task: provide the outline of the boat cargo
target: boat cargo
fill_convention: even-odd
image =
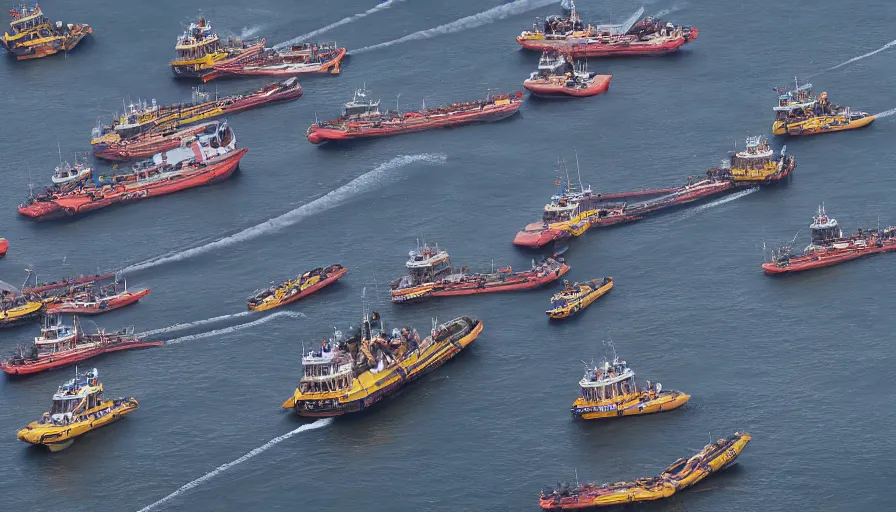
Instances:
[[[177,55],[176,59],[169,64],[175,77],[182,78],[199,78],[214,71],[215,65],[236,64],[246,61],[264,50],[265,39],[250,39],[246,40],[230,37],[225,40],[220,39],[218,35],[212,32],[211,25],[204,17],[200,17],[197,23],[191,23],[184,33],[178,37],[175,48]]]
[[[344,140],[383,137],[439,128],[459,126],[475,123],[494,122],[504,119],[516,113],[522,104],[523,93],[519,91],[512,95],[504,94],[493,95],[490,92],[484,100],[456,103],[445,107],[429,108],[424,107],[420,110],[403,112],[393,111],[379,112],[380,100],[372,101],[367,98],[368,91],[362,89],[356,91],[353,100],[345,104],[342,115],[335,120],[315,123],[309,127],[306,133],[308,140],[314,144]]]
[[[482,322],[476,318],[464,316],[439,324],[434,320],[430,336],[422,339],[416,330],[408,327],[394,328],[390,334],[378,313],[364,311],[361,327],[347,338],[338,329],[330,339],[322,342],[321,347],[304,353],[302,359],[303,374],[293,395],[282,404],[283,409],[291,409],[300,417],[332,417],[355,413],[368,409],[386,397],[394,395],[403,387],[442,365],[463,350],[479,336],[483,328]]]
[[[51,410],[44,413],[39,420],[31,422],[17,433],[17,438],[30,444],[46,446],[51,452],[56,452],[69,448],[76,438],[114,422],[138,408],[138,401],[133,397],[108,400],[103,397],[103,385],[98,379],[98,372],[96,368],[83,374],[77,372],[75,377],[59,387],[53,397],[53,404]]]
[[[256,76],[295,76],[312,73],[338,75],[341,71],[341,63],[347,53],[346,48],[339,48],[334,44],[320,44],[305,43],[290,46],[282,50],[267,48],[261,52],[237,63],[216,63],[211,72],[202,75],[202,81],[207,82],[220,77]]]
[[[282,282],[267,289],[254,292],[248,299],[248,310],[253,311],[264,311],[285,305],[299,300],[312,294],[337,281],[348,272],[348,269],[339,264],[334,264],[327,267],[321,267],[307,271],[293,279]]]
[[[551,258],[543,259],[537,263],[533,260],[531,270],[513,271],[512,267],[499,268],[489,273],[472,273],[466,266],[456,269],[451,264],[448,253],[437,245],[432,248],[425,244],[409,252],[409,258],[405,264],[409,274],[391,283],[391,295],[393,303],[402,303],[435,297],[468,295],[506,291],[533,289],[557,280],[568,272],[570,268],[561,258],[555,259]]]
[[[83,38],[92,33],[92,28],[86,24],[66,24],[61,21],[51,22],[42,12],[36,2],[32,8],[22,5],[9,11],[11,17],[10,26],[11,33],[5,32],[0,40],[8,52],[19,60],[41,58],[61,52],[67,53],[80,43]]]
[[[718,440],[706,446],[698,453],[688,459],[680,459],[665,469],[660,476],[649,478],[641,478],[634,481],[599,484],[591,483],[573,486],[567,483],[559,484],[557,489],[543,488],[538,503],[543,510],[556,511],[577,510],[616,506],[671,497],[676,493],[693,486],[707,477],[730,467],[736,463],[737,459],[752,438],[747,432],[736,432],[731,436]]]
[[[550,319],[563,319],[574,315],[587,307],[611,290],[614,285],[613,277],[606,277],[602,279],[596,279],[580,283],[571,284],[564,279],[564,289],[551,297],[551,309],[546,312]]]

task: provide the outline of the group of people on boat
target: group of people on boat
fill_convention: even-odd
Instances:
[[[388,366],[405,359],[410,353],[419,350],[421,340],[416,330],[404,327],[400,329],[394,329],[391,337],[384,331],[380,332],[370,340],[363,338],[360,345],[360,353],[364,356],[359,360],[359,364],[367,364],[372,373],[378,373]]]

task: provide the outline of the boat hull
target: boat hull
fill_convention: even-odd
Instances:
[[[612,75],[595,75],[592,79],[592,83],[586,87],[582,88],[568,87],[567,86],[553,83],[547,80],[527,80],[523,82],[524,88],[528,90],[535,96],[543,98],[582,97],[588,97],[598,95],[606,92],[609,88],[612,77]]]
[[[601,285],[601,283],[593,281],[586,283],[593,288],[587,295],[571,304],[566,306],[549,310],[545,313],[553,320],[567,318],[576,314],[589,306],[610,291],[614,286],[614,280],[608,277],[609,281],[605,284]]]
[[[164,345],[165,341],[135,341],[133,342],[122,342],[105,346],[74,350],[70,352],[41,357],[35,360],[29,360],[22,364],[13,364],[9,361],[0,362],[0,370],[9,375],[28,375],[68,366],[103,354],[126,350],[140,349]]]
[[[71,446],[76,438],[115,422],[137,409],[139,404],[136,399],[130,398],[116,406],[114,405],[109,409],[107,414],[100,417],[88,420],[84,420],[65,425],[43,425],[33,422],[18,432],[16,437],[20,440],[33,445],[44,445],[52,452],[61,451]]]
[[[9,242],[4,238],[0,238],[0,257],[2,257],[6,255],[9,246]]]
[[[82,305],[71,303],[62,302],[57,305],[52,305],[48,306],[48,312],[57,314],[96,315],[122,308],[138,302],[150,292],[150,288],[134,293],[129,292],[120,294],[111,299],[102,301],[93,305]]]
[[[678,409],[689,401],[690,395],[676,391],[662,391],[654,399],[650,399],[646,392],[642,392],[640,397],[619,404],[605,405],[589,405],[585,403],[578,403],[571,408],[571,412],[574,418],[586,420],[611,419],[625,416],[646,415]]]
[[[567,53],[573,58],[595,58],[618,57],[647,56],[657,56],[669,54],[677,51],[684,45],[696,39],[698,35],[698,30],[692,27],[689,37],[683,36],[659,43],[634,41],[627,44],[607,44],[588,39],[552,40],[517,37],[517,42],[525,49],[541,52],[555,50]]]
[[[824,116],[811,118],[807,120],[795,123],[786,123],[783,121],[776,121],[772,127],[773,134],[778,135],[801,136],[836,132],[857,129],[865,127],[871,124],[877,118],[873,115],[869,115],[843,124],[833,124],[836,120],[836,116]]]
[[[280,301],[273,301],[261,304],[253,307],[251,304],[247,307],[251,311],[265,311],[289,304],[315,293],[320,290],[336,282],[348,272],[348,268],[342,267],[326,278],[311,286]]]
[[[820,254],[792,258],[787,266],[780,266],[774,262],[767,262],[761,265],[766,275],[776,275],[800,272],[827,267],[880,253],[896,251],[896,242],[884,244],[881,248],[871,243],[863,249],[851,248],[838,251],[834,253]]]
[[[411,118],[395,126],[379,127],[363,127],[353,130],[347,126],[335,128],[312,125],[307,132],[307,139],[314,144],[320,144],[326,142],[385,137],[441,128],[460,126],[477,123],[483,123],[500,121],[517,113],[522,103],[517,100],[505,106],[497,106],[481,111],[475,111],[437,117],[433,116],[422,118]]]
[[[44,314],[46,308],[43,303],[33,302],[32,302],[0,312],[0,329],[14,327],[37,320]]]
[[[527,274],[519,277],[509,276],[506,281],[497,281],[487,282],[481,285],[474,279],[467,282],[450,284],[432,283],[412,288],[392,290],[392,303],[406,303],[427,298],[472,295],[480,294],[534,289],[557,280],[567,273],[571,268],[564,263],[540,276]]]

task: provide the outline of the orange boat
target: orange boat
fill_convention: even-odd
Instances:
[[[5,238],[0,237],[0,257],[2,257],[6,255],[8,249],[9,243]]]
[[[126,281],[123,290],[118,290],[117,284],[101,287],[98,291],[88,290],[77,290],[73,288],[72,293],[68,296],[53,297],[47,301],[47,309],[49,313],[64,314],[72,314],[93,315],[115,310],[134,304],[150,293],[150,289],[145,289],[134,292],[128,291]]]
[[[41,194],[31,197],[19,207],[19,213],[35,220],[46,220],[78,215],[119,204],[124,204],[218,182],[229,178],[237,169],[241,159],[249,149],[243,148],[237,149],[235,135],[225,121],[220,121],[212,133],[205,132],[187,146],[153,156],[153,160],[135,163],[131,172],[112,176],[102,181],[100,187],[92,184],[61,193],[51,189]]]
[[[569,96],[576,97],[584,97],[597,95],[606,92],[609,87],[612,75],[599,75],[595,73],[589,73],[584,66],[577,69],[571,59],[567,59],[562,53],[554,50],[546,50],[539,60],[538,71],[532,73],[529,79],[523,82],[523,86],[535,96],[549,98]]]
[[[339,48],[334,44],[320,44],[304,43],[296,45],[292,45],[282,50],[268,48],[263,51],[237,63],[230,63],[224,62],[215,64],[212,71],[202,76],[203,83],[221,77],[248,76],[295,76],[314,73],[338,75],[341,71],[341,63],[347,53],[346,48]]]

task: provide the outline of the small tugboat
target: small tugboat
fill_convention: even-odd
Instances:
[[[793,256],[789,246],[773,250],[772,261],[764,263],[762,267],[766,274],[772,275],[810,270],[834,265],[862,257],[885,252],[896,251],[896,227],[889,227],[882,229],[863,230],[859,228],[857,232],[849,236],[844,236],[835,218],[828,217],[823,206],[820,206],[810,226],[811,240],[801,256]]]
[[[129,291],[125,280],[123,289],[119,290],[116,283],[94,289],[83,289],[84,285],[73,287],[71,293],[66,296],[55,296],[46,299],[47,311],[56,314],[71,314],[94,315],[116,310],[135,303],[150,293],[150,289],[145,289],[134,292]]]
[[[146,151],[168,145],[159,145],[159,136],[169,139],[186,125],[272,103],[294,100],[302,96],[303,90],[297,79],[292,78],[281,82],[270,83],[258,89],[234,95],[212,97],[198,87],[193,88],[193,102],[161,106],[154,100],[148,105],[144,100],[125,106],[125,113],[114,119],[111,125],[99,125],[93,129],[91,144],[97,157],[115,160],[123,160],[121,154],[141,154],[135,158],[152,156]],[[178,143],[185,144],[185,139],[200,133],[194,131],[183,135]]]
[[[677,391],[669,390],[663,391],[661,384],[648,381],[646,389],[640,389],[635,381],[635,373],[624,362],[615,357],[612,362],[606,361],[601,366],[587,367],[585,375],[579,383],[583,394],[576,400],[571,408],[572,417],[586,420],[615,418],[625,416],[649,414],[674,410],[688,402],[690,395]]]
[[[735,464],[738,457],[751,440],[751,436],[745,432],[735,432],[734,435],[724,438],[704,447],[700,452],[688,459],[680,459],[665,469],[661,475],[657,477],[639,479],[635,481],[599,484],[589,483],[573,487],[566,483],[558,484],[558,489],[546,488],[542,490],[539,503],[542,509],[552,511],[578,510],[596,507],[615,506],[644,501],[650,501],[669,497],[680,491],[692,486],[713,474],[721,471]]]
[[[327,122],[318,122],[307,129],[307,139],[314,144],[332,141],[390,136],[437,128],[459,126],[475,123],[500,121],[516,113],[522,104],[523,93],[519,91],[512,95],[504,94],[494,95],[490,92],[484,100],[456,103],[448,106],[429,109],[425,107],[418,111],[399,112],[387,111],[383,113],[379,111],[379,102],[366,99],[368,92],[364,89],[356,91],[352,101],[345,104],[341,117]]]
[[[613,75],[599,75],[595,73],[589,73],[583,66],[577,70],[574,63],[560,52],[553,50],[546,50],[539,60],[538,71],[532,73],[529,79],[523,82],[523,86],[534,95],[540,97],[551,98],[568,96],[579,97],[592,96],[607,92]]]
[[[299,275],[294,279],[274,285],[267,289],[254,292],[248,299],[248,310],[253,311],[264,311],[288,304],[308,296],[337,281],[349,271],[338,263],[325,268],[321,267],[311,270]]]
[[[265,39],[255,40],[244,40],[229,38],[225,41],[220,40],[217,34],[211,33],[211,26],[204,17],[200,17],[197,23],[191,23],[185,32],[178,38],[175,48],[178,57],[170,63],[173,72],[176,77],[200,78],[204,75],[214,71],[215,65],[232,64],[238,64],[248,60],[264,50]]]
[[[746,150],[739,152],[729,152],[729,158],[722,161],[721,167],[708,170],[708,176],[721,180],[730,179],[737,186],[769,185],[787,180],[796,166],[795,160],[792,155],[785,155],[786,145],[782,148],[778,157],[775,156],[774,151],[770,148],[766,139],[760,136],[746,138]]]
[[[567,52],[574,58],[652,55],[662,55],[677,51],[684,45],[696,39],[699,33],[696,28],[676,25],[651,18],[639,20],[644,11],[643,7],[625,22],[619,25],[585,26],[575,8],[573,1],[569,17],[550,16],[543,23],[538,19],[530,31],[523,31],[517,38],[517,42],[524,48],[537,51],[556,50]]]
[[[6,255],[9,245],[9,244],[8,240],[2,237],[0,237],[0,257],[2,257]]]
[[[130,173],[116,174],[107,178],[100,177],[100,186],[85,186],[70,192],[60,193],[50,191],[31,197],[18,208],[19,213],[34,220],[46,220],[79,215],[118,204],[124,204],[218,182],[228,178],[237,170],[240,160],[248,150],[244,148],[237,149],[235,135],[226,121],[218,121],[214,129],[209,129],[185,147],[154,155],[152,159],[136,163]]]
[[[439,367],[464,349],[480,335],[483,325],[481,321],[472,317],[462,317],[440,324],[434,320],[431,335],[422,340],[416,330],[407,327],[400,329],[396,328],[389,334],[378,313],[369,314],[365,308],[360,329],[347,340],[338,329],[329,341],[324,341],[320,349],[303,354],[302,361],[303,375],[294,394],[281,405],[286,409],[293,409],[299,417],[330,417],[354,413],[370,408],[385,397],[395,394],[401,388],[425,374]]]
[[[45,317],[40,336],[35,338],[32,346],[28,349],[19,346],[14,356],[0,363],[0,369],[10,375],[26,375],[70,365],[106,353],[132,349],[145,348],[164,345],[164,341],[146,341],[135,335],[133,327],[128,327],[113,333],[107,333],[101,329],[95,334],[84,333],[81,329],[77,316],[73,317],[73,326],[63,325],[59,316],[55,314],[49,314]]]
[[[51,179],[54,185],[61,185],[71,183],[83,182],[91,177],[92,169],[87,162],[86,156],[79,158],[76,154],[75,164],[71,165],[69,162],[61,163],[55,169]]]
[[[552,319],[560,319],[569,317],[584,309],[611,290],[614,285],[613,277],[606,277],[601,280],[596,279],[572,285],[564,279],[564,289],[551,297],[552,308],[545,313]]]
[[[772,128],[773,134],[795,136],[834,132],[861,128],[870,124],[875,120],[875,116],[862,111],[852,111],[847,107],[831,104],[828,99],[826,91],[821,93],[816,97],[812,93],[812,84],[808,83],[801,85],[796,77],[794,89],[780,88],[775,89],[779,95],[778,106],[774,107],[776,118]]]
[[[202,81],[206,82],[221,77],[250,76],[295,76],[312,73],[323,73],[337,75],[341,73],[341,63],[348,51],[344,48],[339,48],[335,45],[303,43],[298,45],[293,45],[283,50],[267,48],[263,51],[237,63],[216,63],[211,72],[202,75]]]
[[[33,300],[24,296],[12,297],[8,295],[3,295],[0,299],[0,329],[16,326],[39,319],[46,309],[44,303],[38,300]]]
[[[95,368],[85,374],[76,373],[75,377],[59,387],[53,398],[53,404],[51,410],[43,414],[39,420],[30,423],[18,432],[17,438],[32,445],[44,445],[53,453],[69,448],[76,438],[120,419],[138,408],[138,401],[134,397],[106,400],[103,396],[103,385],[98,379],[98,372]]]
[[[16,56],[17,60],[22,60],[40,58],[55,54],[61,51],[66,53],[73,49],[84,37],[92,33],[92,28],[85,24],[68,24],[58,21],[53,24],[44,15],[36,2],[33,8],[29,9],[24,5],[8,11],[12,18],[10,25],[12,34],[5,33],[0,41],[10,54]]]
[[[531,289],[555,281],[568,272],[570,267],[560,259],[549,258],[536,264],[534,260],[531,270],[514,272],[511,267],[500,268],[490,273],[471,273],[466,266],[458,270],[453,268],[447,252],[436,246],[432,248],[425,245],[409,252],[409,258],[406,264],[409,274],[391,283],[391,295],[393,304],[434,297],[468,295],[504,291]]]

